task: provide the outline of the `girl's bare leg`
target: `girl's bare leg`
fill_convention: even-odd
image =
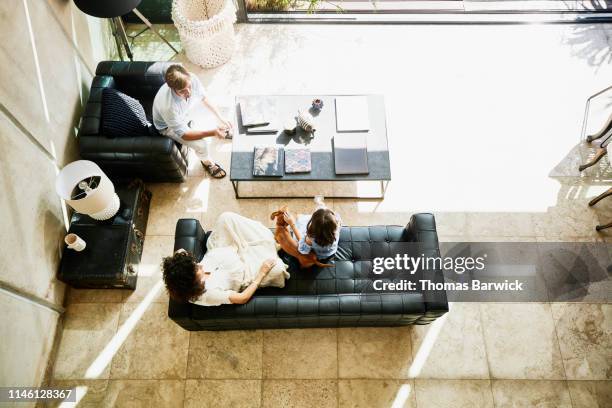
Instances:
[[[299,252],[298,247],[298,240],[292,236],[289,225],[284,221],[284,214],[286,211],[286,206],[271,214],[271,218],[276,220],[276,227],[274,235],[276,241],[284,252],[298,260],[301,268],[307,268],[312,266],[317,263],[316,260],[316,256],[312,254],[305,255]],[[299,239],[299,232],[296,233]]]

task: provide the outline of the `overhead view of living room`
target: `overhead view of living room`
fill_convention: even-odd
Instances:
[[[605,1],[347,0],[7,0],[0,2],[2,45],[0,129],[1,240],[0,311],[3,333],[0,351],[0,406],[15,407],[575,407],[612,407],[612,122],[612,5]]]

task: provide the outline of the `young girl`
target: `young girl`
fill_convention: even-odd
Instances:
[[[288,212],[285,216],[285,220],[291,227],[298,242],[298,251],[302,254],[306,255],[312,252],[316,254],[317,259],[321,260],[329,258],[335,254],[338,248],[338,244],[341,225],[341,220],[338,214],[326,207],[323,203],[321,198],[317,197],[315,201],[317,208],[311,216],[305,215],[299,215],[296,223]]]
[[[298,242],[298,251],[303,254],[308,254],[313,250],[319,260],[328,258],[334,255],[338,248],[339,235],[341,223],[340,219],[332,210],[325,208],[320,208],[314,212],[310,218],[305,223],[302,217],[298,217],[298,223],[297,228],[300,233],[300,238]]]

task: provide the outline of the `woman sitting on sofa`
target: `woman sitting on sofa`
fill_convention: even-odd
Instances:
[[[285,279],[289,278],[287,267],[278,256],[275,241],[271,231],[262,224],[234,213],[226,212],[219,217],[207,242],[207,251],[200,263],[190,254],[181,248],[171,256],[164,258],[162,266],[164,281],[169,294],[175,300],[181,302],[190,302],[206,306],[217,306],[223,304],[243,304],[248,302],[259,286],[269,286],[284,287]]]

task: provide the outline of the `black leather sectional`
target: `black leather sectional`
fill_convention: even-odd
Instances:
[[[281,257],[288,264],[291,277],[284,288],[263,288],[258,290],[250,301],[243,305],[226,305],[215,307],[207,307],[189,303],[183,304],[170,300],[168,314],[177,323],[189,331],[276,328],[340,327],[347,326],[398,326],[416,324],[427,324],[449,311],[445,291],[398,291],[391,293],[376,292],[372,286],[372,279],[391,281],[404,279],[416,282],[423,277],[423,271],[418,270],[415,274],[405,273],[391,277],[372,274],[372,260],[377,257],[392,257],[406,246],[401,243],[411,242],[411,255],[440,256],[435,221],[433,214],[421,213],[412,216],[407,226],[342,227],[339,248],[333,262],[335,267],[300,270],[295,260],[281,252]],[[183,248],[201,259],[206,252],[206,241],[210,233],[203,230],[199,222],[194,219],[180,219],[176,225],[175,250]],[[443,283],[443,272],[438,270],[428,272],[427,279]]]
[[[104,88],[114,88],[138,100],[143,106],[148,119],[152,121],[151,115],[153,100],[158,90],[164,83],[164,74],[171,62],[141,62],[103,61],[98,64],[91,88],[89,98],[82,117],[78,135],[80,154],[81,158],[95,162],[113,179],[128,177],[132,178],[136,177],[146,181],[162,181],[179,182],[184,181],[187,173],[187,160],[188,148],[166,137],[159,135],[151,125],[149,136],[117,137],[110,137],[101,132],[102,110],[102,94]]]

